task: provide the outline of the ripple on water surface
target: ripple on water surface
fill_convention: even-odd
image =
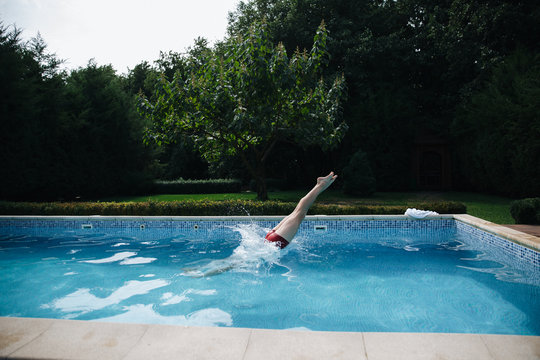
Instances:
[[[84,233],[68,230],[54,229],[47,233],[0,235],[0,267],[3,271],[0,289],[10,289],[9,296],[0,297],[0,315],[188,325],[253,327],[258,328],[363,331],[464,332],[540,335],[540,283],[538,270],[484,245],[472,243],[453,232],[435,234],[385,230],[378,239],[376,231],[346,235],[331,233],[299,236],[283,251],[263,240],[267,229],[253,224],[229,227],[216,233],[189,232],[173,234],[170,229],[162,233],[145,230],[140,237],[120,233],[106,234],[96,230]]]

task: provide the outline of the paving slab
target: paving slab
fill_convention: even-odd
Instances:
[[[4,358],[16,351],[37,338],[54,324],[54,320],[48,319],[26,319],[22,321],[18,318],[7,318],[0,318],[0,357]]]
[[[481,335],[488,348],[494,360],[522,359],[540,360],[540,337],[536,336],[523,336],[501,335]]]
[[[38,337],[11,354],[8,358],[31,359],[121,359],[139,342],[149,325],[105,323],[85,321],[61,320],[55,320],[53,324]],[[27,323],[29,330],[31,324]]]
[[[365,360],[409,360],[438,359],[453,360],[463,359],[486,360],[540,360],[540,336],[488,335],[470,334],[388,333],[369,333],[269,330],[258,329],[127,324],[66,320],[0,317],[0,359],[125,359],[129,360],[144,359],[197,359],[254,360],[321,359],[344,360],[352,359]]]
[[[346,360],[350,359],[361,360],[367,360],[362,333],[330,332],[292,331],[293,330],[284,331],[253,329],[251,335],[247,349],[243,360],[276,360],[325,359]]]
[[[540,237],[540,225],[529,225],[513,224],[509,224],[507,225],[503,225],[505,226],[521,232],[529,234],[538,237]]]
[[[365,345],[369,360],[432,360],[436,359],[455,360],[464,360],[468,359],[481,360],[491,360],[493,359],[487,346],[480,335],[472,334],[430,334],[400,333],[364,333]],[[513,357],[511,359],[515,360],[517,358]]]
[[[136,346],[132,348],[125,358],[127,360],[137,360],[158,359],[162,360],[171,359],[178,359],[189,360],[191,359],[210,360],[218,359],[223,360],[235,360],[242,359],[247,347],[251,330],[240,328],[194,327],[173,326],[161,325],[151,325],[148,330],[140,340]]]

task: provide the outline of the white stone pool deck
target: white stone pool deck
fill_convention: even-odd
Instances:
[[[540,359],[540,336],[489,335],[483,334],[331,332],[205,327],[194,327],[159,325],[110,323],[85,321],[4,317],[0,317],[0,359],[212,359],[257,360],[276,359],[360,359],[375,360],[384,359],[415,360],[428,359],[521,360]],[[467,215],[452,215],[455,219],[510,240],[540,252],[540,238]],[[390,218],[390,216],[374,216],[375,219]]]
[[[320,332],[237,328],[193,327],[158,325],[127,324],[66,320],[20,318],[2,317],[0,321],[0,358],[5,359],[215,359],[247,360],[286,359],[364,359],[371,360],[388,359],[413,360],[430,359],[521,360],[540,359],[540,336],[522,336],[467,334],[447,334],[340,332]]]

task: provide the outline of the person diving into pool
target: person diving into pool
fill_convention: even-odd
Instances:
[[[273,244],[282,249],[286,247],[291,242],[295,236],[308,211],[319,195],[324,191],[336,180],[337,176],[331,171],[327,176],[317,178],[316,184],[298,203],[293,212],[280,221],[279,224],[266,234],[265,241]],[[220,274],[241,265],[243,259],[235,252],[228,258],[213,261],[202,269],[197,270],[191,269],[183,269],[186,271],[185,275],[196,277],[205,277]]]
[[[278,247],[283,248],[287,246],[292,240],[296,234],[309,209],[320,193],[327,189],[335,180],[338,177],[332,172],[326,176],[317,178],[317,183],[299,202],[292,213],[286,217],[275,227],[267,234],[265,238],[267,241],[275,243]]]

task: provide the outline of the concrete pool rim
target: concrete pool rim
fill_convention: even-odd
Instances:
[[[197,327],[162,325],[111,323],[90,321],[0,317],[0,359],[199,359],[263,360],[274,359],[343,359],[372,360],[392,359],[409,360],[430,359],[521,360],[540,359],[540,336],[499,335],[485,334],[334,332],[254,329],[247,328]]]

